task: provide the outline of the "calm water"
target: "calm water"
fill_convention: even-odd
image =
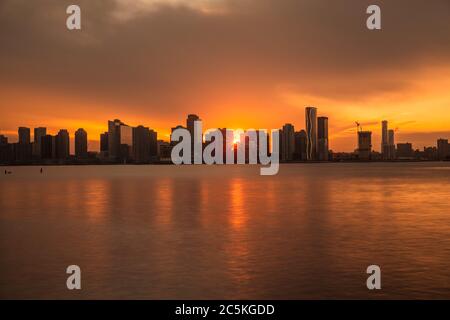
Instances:
[[[405,298],[450,298],[450,163],[407,163],[399,164],[334,164],[282,165],[277,176],[259,176],[259,167],[247,166],[116,166],[44,167],[44,175],[39,174],[39,167],[14,167],[12,176],[0,174],[0,298],[100,298],[202,299]],[[82,291],[67,291],[65,268],[73,263],[82,268]],[[367,291],[365,269],[372,264],[380,265],[382,272],[382,291]]]

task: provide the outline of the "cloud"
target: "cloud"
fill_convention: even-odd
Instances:
[[[66,8],[70,1],[35,0],[3,0],[0,4],[0,86],[7,90],[11,88],[31,89],[56,94],[71,99],[106,105],[118,113],[123,110],[146,117],[172,118],[174,113],[183,114],[190,112],[208,113],[226,117],[226,114],[259,113],[263,123],[269,121],[275,108],[290,108],[280,93],[280,88],[288,88],[287,92],[345,103],[349,101],[362,101],[385,94],[406,92],[414,87],[417,73],[423,69],[450,66],[450,2],[446,0],[425,1],[417,0],[377,1],[382,9],[382,30],[373,32],[365,28],[366,15],[365,8],[374,1],[362,0],[327,1],[323,0],[281,0],[164,1],[86,0],[77,1],[82,9],[82,32],[71,32],[65,29]],[[297,104],[309,104],[305,99]]]

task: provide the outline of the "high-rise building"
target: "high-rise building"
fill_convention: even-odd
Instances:
[[[55,138],[55,142],[56,158],[61,159],[68,159],[70,155],[70,139],[68,131],[65,129],[61,129],[58,133]]]
[[[80,128],[75,133],[75,156],[82,159],[88,157],[88,142],[87,133],[84,129]]]
[[[358,131],[358,150],[357,148],[358,159],[363,160],[367,160],[371,159],[372,147],[372,143],[371,138],[372,132],[370,131]]]
[[[438,139],[437,142],[437,149],[438,159],[440,160],[444,160],[450,157],[450,146],[448,140],[449,139]]]
[[[395,144],[395,134],[394,130],[390,129],[388,131],[388,147],[389,145],[388,152],[388,159],[391,160],[395,159],[396,155],[395,156],[396,151]]]
[[[193,114],[189,114],[186,121],[186,127],[189,132],[190,132],[192,138],[193,136],[194,138],[194,127],[195,121],[201,121],[201,120],[197,115]]]
[[[23,127],[19,127],[18,130],[19,144],[30,144],[31,140],[30,139],[30,128]]]
[[[153,161],[157,159],[158,153],[158,139],[157,132],[151,129],[149,130],[150,138],[150,155],[151,161]]]
[[[30,161],[32,158],[32,148],[30,136],[30,129],[25,127],[20,127],[19,126],[18,131],[19,142],[13,145],[14,153],[15,160],[21,162]]]
[[[100,134],[100,151],[103,153],[108,152],[108,132],[103,132],[105,133]]]
[[[295,146],[295,130],[293,125],[291,124],[286,124],[282,127],[281,134],[281,160],[284,161],[290,161],[294,160]]]
[[[40,149],[41,153],[41,158],[44,159],[53,159],[55,156],[55,139],[56,138],[51,135],[45,135],[41,137]]]
[[[37,158],[41,158],[41,143],[42,137],[44,137],[47,133],[46,128],[44,127],[39,127],[34,129],[34,135],[33,152],[33,156]]]
[[[307,140],[306,130],[302,130],[301,131],[295,132],[295,148],[294,159],[303,161],[306,160]]]
[[[318,138],[318,160],[323,161],[327,161],[329,160],[329,156],[328,123],[328,118],[326,117],[318,117],[318,127],[317,125],[318,130],[317,134]]]
[[[382,132],[381,151],[383,159],[389,159],[389,146],[388,127],[388,121],[384,120],[382,122]]]
[[[306,125],[307,143],[307,160],[316,160],[317,154],[317,109],[314,107],[306,107],[305,112]]]
[[[150,163],[150,131],[148,127],[139,126],[132,129],[133,135],[133,143],[132,141],[133,149],[133,158],[136,163]]]
[[[195,156],[195,152],[196,150],[194,146],[195,146],[195,132],[194,130],[196,121],[197,122],[201,122],[201,120],[197,115],[193,114],[189,114],[186,121],[186,127],[189,132],[190,132],[191,138],[191,160],[193,164],[194,162]],[[197,149],[197,151],[202,151]]]
[[[118,118],[112,121],[108,121],[108,151],[110,160],[117,161],[125,161],[129,158],[131,154],[132,142],[132,128],[123,123]]]

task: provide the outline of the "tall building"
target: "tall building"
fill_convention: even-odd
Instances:
[[[305,112],[306,125],[307,143],[307,160],[316,160],[317,152],[317,109],[314,107],[306,107]]]
[[[286,124],[282,127],[281,134],[281,160],[284,161],[290,161],[294,160],[295,146],[295,133],[294,126],[291,124]]]
[[[295,132],[295,148],[294,159],[303,161],[306,160],[307,140],[306,130],[302,130],[301,131]]]
[[[437,149],[438,159],[440,160],[444,160],[450,157],[450,146],[448,140],[449,139],[438,139],[437,142]]]
[[[148,127],[139,126],[132,129],[133,133],[133,158],[136,163],[150,163],[150,131]]]
[[[55,156],[55,145],[54,147],[55,142],[55,138],[51,135],[45,135],[41,137],[40,149],[41,153],[41,158],[44,159],[53,159]]]
[[[358,134],[358,150],[357,148],[358,159],[363,160],[367,160],[371,159],[372,145],[371,137],[372,133],[371,131],[359,131]]]
[[[186,121],[186,127],[189,132],[190,132],[192,138],[194,135],[194,125],[195,121],[201,121],[201,120],[197,115],[193,114],[189,114]]]
[[[150,138],[150,155],[151,161],[156,160],[158,156],[158,139],[157,132],[151,129],[149,130]]]
[[[87,133],[84,129],[80,128],[75,133],[75,155],[76,157],[81,159],[89,157],[88,156],[88,142]]]
[[[31,141],[30,136],[30,128],[23,127],[19,127],[18,130],[19,144],[30,144]]]
[[[103,153],[108,152],[108,132],[103,132],[105,133],[100,134],[100,151]]]
[[[395,159],[396,157],[395,152],[396,154],[395,139],[395,134],[394,130],[390,129],[388,131],[388,159],[391,160]]]
[[[34,129],[34,134],[33,153],[34,157],[39,158],[41,158],[41,143],[42,137],[44,137],[47,133],[46,128],[44,127],[39,127]]]
[[[68,159],[70,155],[70,139],[68,131],[65,129],[61,129],[56,136],[55,139],[56,158],[61,159]]]
[[[318,160],[323,161],[327,161],[329,160],[329,156],[328,123],[328,118],[326,117],[318,117],[318,121],[317,119],[318,124],[317,128],[318,128],[317,136],[318,140]]]
[[[382,122],[382,132],[381,151],[383,159],[389,159],[389,146],[388,127],[388,121],[384,120]]]
[[[30,129],[25,127],[20,127],[18,128],[18,132],[19,142],[14,144],[13,143],[13,148],[14,156],[16,161],[23,162],[30,161],[32,158],[32,148],[30,136]]]
[[[195,122],[201,121],[201,120],[197,115],[193,114],[189,114],[186,121],[186,127],[189,132],[190,132],[191,138],[191,159],[192,163],[194,163],[195,155],[195,150],[194,146],[195,144],[194,133]]]
[[[132,142],[132,128],[123,123],[118,118],[112,121],[108,121],[108,151],[110,160],[115,161],[125,161],[129,158],[131,154]]]

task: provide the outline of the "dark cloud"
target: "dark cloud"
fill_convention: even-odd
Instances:
[[[407,0],[385,1],[352,0],[331,1],[319,0],[225,0],[221,3],[224,10],[210,13],[187,6],[160,5],[152,10],[143,10],[125,20],[118,19],[120,7],[112,0],[81,0],[76,2],[82,7],[83,29],[80,33],[65,30],[66,8],[73,1],[41,0],[1,0],[0,5],[0,85],[38,88],[74,97],[126,106],[137,112],[165,114],[169,112],[190,110],[207,106],[214,108],[218,101],[252,101],[263,106],[279,103],[275,89],[279,86],[286,86],[302,94],[338,100],[357,100],[382,93],[405,90],[410,86],[410,78],[415,70],[429,66],[450,65],[450,2],[446,0]],[[366,7],[374,2],[382,7],[382,30],[373,32],[365,29]]]

